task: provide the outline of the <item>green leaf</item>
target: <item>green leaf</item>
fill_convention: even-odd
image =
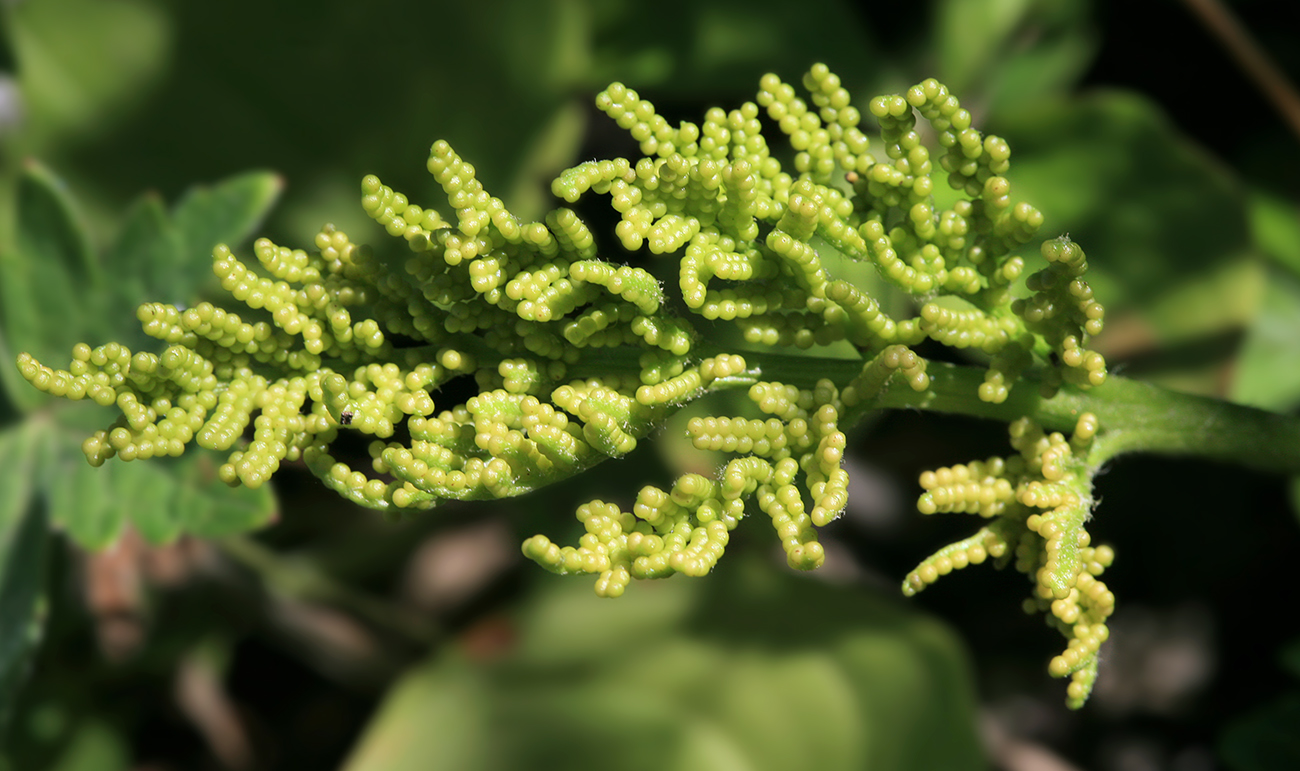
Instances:
[[[189,451],[169,468],[177,485],[171,509],[186,532],[205,538],[218,538],[260,528],[274,522],[278,515],[278,505],[269,485],[254,490],[243,486],[231,488],[217,478],[217,471],[222,460],[215,452]]]
[[[1274,268],[1265,288],[1259,311],[1248,331],[1237,365],[1230,398],[1241,403],[1277,411],[1287,410],[1300,402],[1300,289],[1300,279]]]
[[[937,77],[969,106],[978,104],[996,111],[1020,107],[1064,92],[1083,74],[1099,46],[1089,26],[1090,6],[1081,0],[1044,2],[1032,0],[995,0],[977,3],[966,0],[941,0],[934,9],[934,46],[939,58]]]
[[[113,339],[152,346],[156,342],[141,335],[133,309],[141,302],[166,297],[181,302],[191,301],[212,278],[210,252],[217,242],[240,243],[255,228],[273,204],[282,184],[276,175],[255,172],[232,177],[210,188],[193,188],[169,218],[157,197],[146,196],[132,208],[115,244],[104,257],[112,282],[104,282],[73,203],[60,182],[40,165],[30,163],[19,182],[16,247],[0,255],[0,320],[1,371],[16,404],[29,411],[46,402],[45,397],[20,379],[10,354],[26,350],[51,366],[65,366],[72,345],[83,340],[96,344]],[[80,449],[88,421],[101,426],[107,412],[85,401],[79,404],[58,403],[49,415],[25,424],[49,438],[41,443],[47,456],[35,475],[48,506],[50,521],[83,547],[97,550],[113,543],[129,523],[152,543],[166,543],[185,531],[214,537],[261,527],[274,518],[276,507],[270,490],[231,489],[216,478],[218,463],[210,453],[195,449],[182,458],[90,468]],[[28,473],[14,490],[29,490],[33,477]]]
[[[101,133],[149,93],[149,84],[166,73],[171,36],[166,8],[161,4],[142,2],[103,2],[99,0],[44,0],[34,3],[20,3],[6,9],[28,119],[27,138],[35,140],[26,150],[38,153],[69,135]]]
[[[1293,203],[1261,191],[1256,190],[1249,196],[1249,216],[1251,231],[1255,242],[1261,251],[1288,268],[1294,274],[1300,277],[1300,209]]]
[[[162,289],[182,283],[177,275],[182,269],[183,242],[179,232],[171,221],[158,195],[147,194],[139,198],[129,211],[114,244],[106,251],[103,266],[105,274],[113,279],[108,283],[112,293],[103,321],[114,329],[114,339],[136,350],[152,339],[143,334],[134,312],[141,303],[163,300]]]
[[[180,458],[125,462],[113,460],[98,469],[88,466],[72,433],[60,440],[49,492],[51,520],[82,547],[94,550],[112,545],[127,524],[133,526],[149,543],[164,544],[187,532],[203,537],[218,537],[259,528],[274,520],[277,508],[274,497],[268,488],[252,490],[245,487],[231,488],[218,480],[215,473],[220,462],[213,453],[193,447]]]
[[[968,93],[970,86],[985,79],[1014,32],[1022,24],[1032,5],[1032,0],[995,0],[991,2],[977,3],[950,0],[937,4],[934,10],[936,41],[934,48],[939,54],[940,79],[953,91],[960,94]]]
[[[65,530],[74,541],[84,547],[93,549],[105,547],[114,542],[121,532],[123,524],[120,507],[113,506],[109,496],[111,468],[91,468],[70,437],[59,443],[55,459],[51,464],[47,492],[52,524]]]
[[[80,722],[50,771],[118,771],[131,766],[131,749],[126,736],[102,718],[90,718]]]
[[[756,75],[770,70],[795,85],[813,62],[823,61],[842,76],[852,73],[868,77],[885,69],[877,39],[895,35],[892,30],[880,30],[874,38],[850,5],[830,0],[811,0],[795,4],[778,0],[720,0],[704,3],[687,0],[666,0],[656,3],[622,2],[593,6],[592,67],[588,67],[588,87],[602,88],[614,79],[644,91],[659,89],[675,98],[752,99]]]
[[[273,206],[284,185],[282,178],[272,172],[254,171],[231,177],[210,186],[192,187],[172,211],[173,220],[182,240],[182,246],[174,266],[159,266],[168,278],[154,284],[154,290],[163,295],[172,295],[178,292],[191,294],[211,278],[212,249],[221,242],[235,248],[254,232]],[[177,299],[183,302],[191,299],[186,296]]]
[[[29,161],[18,181],[15,243],[0,254],[0,328],[4,333],[5,359],[0,374],[10,396],[19,407],[28,410],[44,402],[45,397],[23,381],[13,365],[12,355],[25,351],[45,360],[66,357],[74,344],[84,339],[98,319],[94,300],[101,283],[84,224],[62,182],[40,164]]]
[[[1141,314],[1161,341],[1167,344],[1208,337],[1226,332],[1236,332],[1252,324],[1259,311],[1268,278],[1266,267],[1257,257],[1245,254],[1229,256],[1177,282],[1172,282],[1165,292],[1154,298],[1141,310]]]
[[[738,560],[703,583],[682,579],[639,583],[617,602],[596,598],[587,581],[551,581],[530,601],[518,622],[516,646],[502,657],[482,661],[448,649],[398,682],[346,765],[347,771],[398,771],[439,766],[429,758],[463,769],[546,767],[606,770],[614,757],[623,771],[673,769],[936,769],[983,768],[983,756],[974,732],[974,697],[965,657],[949,631],[923,616],[870,594],[775,572],[769,565]]]
[[[135,310],[142,302],[157,301],[190,304],[198,299],[204,286],[213,283],[211,253],[218,242],[236,247],[249,238],[268,214],[284,185],[279,176],[268,172],[247,172],[208,186],[191,187],[169,216],[157,195],[145,194],[133,205],[114,245],[105,254],[104,271],[112,276],[117,303],[111,317],[122,325],[125,336],[144,339],[134,320]]]
[[[48,533],[44,507],[34,500],[35,468],[42,454],[41,445],[44,441],[35,422],[30,421],[24,424],[10,426],[0,433],[0,737],[4,732],[9,715],[32,656],[42,636],[46,610],[44,580]]]
[[[107,475],[110,488],[109,496],[111,513],[107,518],[116,521],[129,521],[147,542],[156,545],[172,542],[181,532],[184,513],[176,504],[179,491],[178,481],[169,465],[149,462],[116,463]]]
[[[405,771],[409,769],[487,769],[491,739],[485,719],[488,695],[482,676],[449,656],[445,662],[418,668],[401,679],[392,689],[374,718],[366,738],[345,767],[346,771]]]
[[[562,105],[550,116],[538,122],[538,130],[525,154],[520,158],[514,182],[507,194],[513,212],[524,218],[541,218],[553,205],[553,200],[549,194],[549,181],[570,164],[580,148],[587,121],[587,113],[573,100]]]
[[[1110,311],[1152,304],[1153,300],[1212,270],[1221,260],[1251,251],[1242,189],[1230,173],[1180,133],[1151,101],[1137,94],[1102,90],[1071,101],[1050,100],[1000,117],[991,129],[1007,138],[1012,148],[1012,199],[1029,201],[1044,213],[1045,223],[1039,234],[1048,237],[1067,232],[1089,255],[1089,282]],[[1182,313],[1185,320],[1198,314]]]

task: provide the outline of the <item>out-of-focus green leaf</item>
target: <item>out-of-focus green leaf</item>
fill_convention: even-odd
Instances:
[[[101,284],[85,229],[71,199],[63,185],[47,168],[30,161],[19,178],[15,239],[0,252],[0,328],[6,348],[4,366],[0,367],[0,376],[11,398],[22,409],[32,409],[46,398],[26,384],[18,374],[9,355],[27,351],[38,357],[64,357],[92,325],[96,308],[95,293]]]
[[[935,49],[939,57],[939,68],[943,82],[958,94],[965,93],[972,84],[986,79],[997,58],[1009,45],[1009,40],[1017,28],[1023,23],[1033,4],[1033,0],[994,0],[990,2],[976,3],[949,0],[937,3],[934,9],[936,40]]]
[[[1253,191],[1248,200],[1251,232],[1256,244],[1261,251],[1288,268],[1294,274],[1300,277],[1300,211],[1295,204],[1261,191]]]
[[[1001,116],[992,130],[1008,139],[1012,149],[1012,199],[1029,201],[1046,215],[1041,235],[1069,234],[1088,253],[1090,282],[1109,310],[1150,305],[1153,300],[1229,257],[1250,251],[1243,192],[1228,172],[1176,130],[1150,101],[1136,94],[1102,90],[1072,101],[1051,101]]]
[[[1285,410],[1300,402],[1300,279],[1275,269],[1267,284],[1259,311],[1249,330],[1237,364],[1231,398],[1242,403],[1273,410]]]
[[[49,494],[51,522],[67,531],[71,538],[86,549],[101,549],[113,543],[127,524],[134,526],[149,543],[168,543],[184,531],[208,538],[253,530],[275,519],[276,502],[269,489],[230,488],[216,479],[217,460],[208,452],[192,447],[182,458],[129,462],[111,461],[99,468],[89,467],[73,438],[60,443],[60,454],[54,465]]]
[[[581,0],[555,0],[545,3],[530,2],[526,0],[506,0],[509,12],[501,15],[493,31],[498,40],[512,42],[501,49],[502,64],[511,80],[521,84],[533,84],[540,89],[558,94],[586,80],[590,76],[592,45],[592,4]],[[471,14],[479,13],[472,6],[465,6]]]
[[[1082,75],[1096,52],[1097,42],[1088,22],[1091,8],[1082,0],[994,0],[990,2],[970,2],[966,0],[943,0],[934,6],[934,48],[939,57],[937,77],[964,101],[996,111],[1015,108],[1051,96],[1059,95]]]
[[[168,543],[181,533],[184,513],[174,506],[178,485],[169,463],[143,462],[125,462],[112,465],[106,475],[108,483],[106,517],[109,521],[130,522],[149,543],[156,544]],[[98,474],[106,469],[90,469]]]
[[[29,124],[28,137],[35,140],[26,150],[39,153],[49,144],[70,134],[91,134],[104,131],[119,116],[148,93],[148,85],[165,72],[170,45],[170,27],[164,4],[142,0],[43,0],[16,4],[6,10]]]
[[[51,771],[120,771],[130,767],[131,761],[129,745],[126,737],[102,721],[91,718],[79,725],[55,764],[51,767]]]
[[[216,478],[220,461],[215,453],[192,450],[168,467],[177,486],[169,509],[186,532],[202,537],[217,538],[257,529],[273,522],[279,513],[276,499],[269,486],[253,489],[243,486],[231,488]]]
[[[283,179],[274,173],[254,171],[231,177],[216,184],[191,188],[173,210],[173,221],[181,236],[183,249],[176,255],[176,262],[169,266],[157,266],[163,272],[150,288],[164,296],[185,295],[175,301],[188,302],[192,293],[211,277],[211,258],[213,247],[222,242],[234,248],[256,230],[274,204],[284,186]]]
[[[370,733],[346,767],[352,771],[452,768],[468,770],[489,767],[489,749],[502,737],[489,735],[485,715],[489,696],[480,673],[460,656],[448,655],[445,659],[412,671],[396,684],[373,719]]]
[[[752,99],[761,73],[773,71],[794,84],[813,62],[824,61],[853,88],[877,88],[883,68],[876,39],[897,36],[898,30],[870,30],[848,4],[827,0],[812,0],[797,4],[771,0],[722,0],[705,4],[688,0],[668,0],[657,3],[596,3],[593,84],[602,87],[610,80],[619,80],[635,88],[646,89],[670,85],[677,98]],[[686,118],[697,122],[701,117],[692,115]]]
[[[110,544],[119,536],[124,524],[121,507],[113,506],[109,496],[111,470],[91,467],[75,446],[73,438],[67,437],[60,445],[48,473],[48,497],[51,524],[66,531],[75,542],[87,548],[101,548]]]
[[[1248,255],[1225,255],[1223,259],[1171,286],[1141,309],[1141,314],[1163,343],[1176,342],[1200,336],[1208,336],[1228,330],[1238,330],[1250,325],[1259,311],[1268,277],[1264,266],[1258,258]]]
[[[543,121],[529,149],[520,161],[513,185],[508,193],[511,211],[522,219],[541,218],[554,204],[550,196],[549,181],[570,164],[579,150],[586,125],[587,112],[573,100],[559,107],[549,119]]]
[[[561,767],[575,770],[608,768],[613,757],[623,770],[700,769],[965,769],[985,766],[974,732],[974,699],[964,656],[951,635],[933,621],[862,591],[836,588],[736,560],[727,572],[698,583],[681,580],[640,583],[614,603],[594,597],[587,582],[552,582],[526,605],[515,648],[503,657],[485,662],[447,651],[400,681],[345,767],[349,771],[393,771],[430,767],[428,757],[455,757],[458,769]]]
[[[69,196],[47,170],[32,164],[21,180],[16,248],[3,254],[2,326],[6,360],[0,365],[19,405],[36,407],[44,397],[18,377],[8,353],[26,350],[52,367],[65,366],[72,345],[83,340],[96,344],[110,339],[156,343],[140,334],[133,310],[138,303],[161,298],[188,302],[211,277],[210,249],[218,242],[239,243],[260,223],[282,187],[279,178],[269,173],[247,173],[206,188],[194,188],[169,217],[156,198],[147,197],[133,209],[117,241],[104,258],[114,291],[108,291]],[[161,460],[145,463],[110,463],[99,469],[88,467],[80,448],[86,432],[87,412],[103,412],[103,419],[91,419],[96,426],[108,422],[108,412],[86,402],[59,405],[40,421],[49,456],[34,477],[48,504],[50,521],[83,547],[95,549],[110,545],[129,523],[152,543],[164,543],[187,531],[210,536],[226,535],[262,526],[275,517],[275,503],[269,490],[231,489],[216,478],[217,463],[210,454],[196,448],[179,460]]]
[[[204,285],[213,283],[211,256],[213,247],[221,242],[235,247],[247,240],[264,219],[284,187],[281,178],[269,172],[247,172],[208,186],[193,186],[169,216],[158,196],[146,193],[130,209],[115,242],[105,253],[101,271],[107,278],[103,301],[96,304],[100,333],[133,349],[153,349],[158,343],[145,336],[135,318],[135,310],[141,303],[157,301],[189,304],[197,300]],[[57,366],[61,361],[46,362]]]
[[[42,444],[46,441],[35,422],[28,422],[10,426],[0,433],[0,738],[4,733],[12,706],[44,628],[45,606],[44,578],[46,546],[49,537],[44,508],[34,499],[35,468],[43,454]]]
[[[1219,753],[1226,766],[1234,771],[1292,771],[1300,766],[1300,731],[1295,730],[1300,724],[1300,692],[1293,691],[1277,700],[1234,721],[1224,733],[1219,746]]]
[[[181,268],[182,240],[157,195],[146,195],[139,199],[129,211],[114,243],[105,253],[103,270],[111,279],[108,286],[113,295],[101,322],[114,329],[116,340],[135,350],[150,340],[141,330],[135,316],[135,309],[143,302],[162,300],[156,293],[159,287],[169,287],[179,282],[175,274]]]

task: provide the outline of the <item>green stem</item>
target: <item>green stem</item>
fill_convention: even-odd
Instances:
[[[1101,386],[1085,391],[1067,385],[1049,400],[1040,395],[1038,381],[1030,374],[1024,375],[1001,405],[979,401],[976,390],[985,377],[982,369],[930,361],[926,369],[932,380],[930,388],[919,394],[898,381],[866,408],[913,408],[1006,421],[1028,416],[1049,430],[1071,431],[1082,413],[1093,412],[1102,427],[1089,458],[1097,465],[1123,453],[1146,452],[1193,457],[1226,462],[1266,472],[1300,474],[1300,418],[1272,413],[1211,398],[1170,391],[1148,383],[1112,376]],[[777,381],[808,387],[824,376],[843,386],[861,370],[861,360],[825,359],[746,352],[744,356],[751,369],[742,375],[714,384],[714,388],[745,387],[760,380]]]

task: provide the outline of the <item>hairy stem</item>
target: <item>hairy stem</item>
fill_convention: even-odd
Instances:
[[[1126,452],[1148,452],[1223,461],[1261,471],[1300,474],[1300,418],[1272,413],[1215,399],[1167,390],[1151,384],[1112,376],[1103,385],[1086,391],[1067,386],[1049,400],[1040,396],[1038,381],[1027,372],[1002,404],[981,402],[975,394],[985,375],[982,369],[931,361],[927,370],[932,382],[930,388],[920,394],[897,382],[867,408],[914,408],[1008,421],[1027,416],[1048,429],[1069,431],[1084,411],[1096,414],[1102,427],[1089,458],[1097,465]],[[761,380],[774,380],[807,387],[823,376],[843,385],[861,370],[862,361],[745,353],[750,368],[745,374],[714,383],[714,388],[745,387]]]

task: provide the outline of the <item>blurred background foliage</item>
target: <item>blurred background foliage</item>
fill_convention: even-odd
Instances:
[[[91,472],[76,446],[103,411],[51,407],[4,368],[0,447],[0,701],[10,712],[0,769],[346,769],[566,767],[912,769],[1095,767],[1135,769],[1294,768],[1299,688],[1290,562],[1300,544],[1284,481],[1202,464],[1129,458],[1100,479],[1097,538],[1116,544],[1114,638],[1090,707],[1070,714],[1044,668],[1058,638],[1018,613],[1019,582],[992,570],[973,570],[903,603],[896,583],[916,561],[969,525],[913,516],[918,470],[1004,452],[1004,427],[910,412],[879,417],[855,436],[850,515],[827,532],[830,563],[820,576],[787,576],[760,521],[742,529],[713,577],[636,586],[616,603],[518,562],[518,540],[537,531],[568,539],[575,504],[594,497],[629,503],[639,485],[712,465],[668,429],[658,446],[538,497],[441,510],[395,525],[339,503],[299,468],[282,471],[274,495],[213,490],[201,453],[176,464],[121,464]],[[72,342],[132,338],[132,305],[149,299],[188,303],[212,290],[205,255],[212,242],[262,235],[300,247],[328,220],[362,240],[375,231],[358,205],[358,180],[370,172],[424,204],[441,202],[423,159],[433,139],[448,139],[490,189],[526,218],[550,207],[549,178],[579,160],[633,152],[632,142],[591,106],[593,94],[614,79],[638,89],[674,121],[750,99],[764,71],[795,81],[813,61],[827,61],[862,102],[934,75],[949,85],[983,128],[1011,142],[1013,192],[1046,213],[1045,235],[1067,232],[1086,248],[1111,315],[1101,346],[1119,372],[1283,411],[1300,405],[1300,162],[1296,138],[1182,2],[935,0],[924,3],[572,0],[179,3],[175,0],[12,0],[0,5],[0,234],[5,282],[0,353],[47,349],[60,362]],[[1300,53],[1274,2],[1229,2],[1286,72],[1300,73]]]

